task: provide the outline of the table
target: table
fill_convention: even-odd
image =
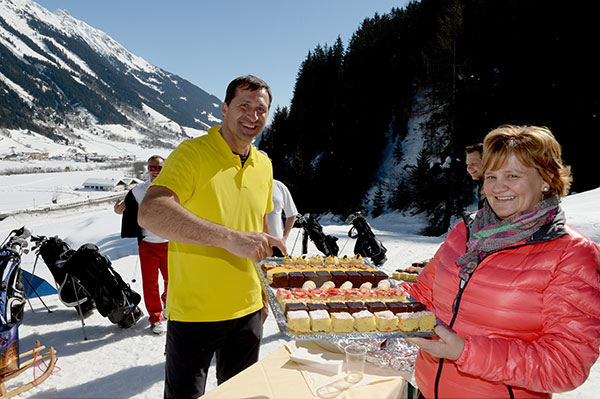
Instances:
[[[274,399],[290,399],[315,398],[307,384],[298,365],[290,360],[289,353],[284,346],[219,386],[204,395],[203,398]],[[406,397],[407,384],[403,378],[397,378],[392,380],[350,389],[343,391],[334,398],[338,399],[389,398],[397,399]]]

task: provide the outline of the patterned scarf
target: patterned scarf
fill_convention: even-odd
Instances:
[[[467,244],[467,252],[456,260],[457,265],[461,268],[458,275],[466,282],[479,263],[493,251],[518,242],[531,236],[543,226],[553,221],[559,210],[559,200],[557,195],[539,202],[534,208],[506,219],[500,220],[485,200],[483,208],[478,211],[470,228],[470,238]]]

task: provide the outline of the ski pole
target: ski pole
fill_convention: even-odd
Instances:
[[[293,254],[296,244],[298,240],[298,238],[300,235],[300,229],[299,229],[295,239],[294,244],[290,253],[288,254],[291,256]]]

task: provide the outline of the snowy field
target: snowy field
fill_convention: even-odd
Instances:
[[[39,299],[35,298],[27,306],[23,323],[19,329],[21,353],[31,348],[36,340],[57,350],[58,362],[53,375],[39,386],[25,393],[22,397],[67,398],[161,398],[163,389],[165,337],[151,334],[146,316],[130,329],[121,329],[96,312],[85,320],[85,333],[89,339],[84,340],[81,322],[73,308],[67,308],[53,295],[42,298],[52,313],[46,311]],[[59,236],[75,248],[87,242],[98,244],[102,253],[112,258],[114,268],[135,291],[142,293],[136,239],[120,239],[120,216],[112,212],[112,204],[107,204],[35,215],[17,214],[0,221],[0,239],[4,239],[12,229],[27,225],[36,235]],[[418,217],[407,217],[397,214],[389,214],[370,221],[375,233],[388,249],[388,259],[382,269],[390,274],[395,268],[431,257],[444,238],[421,237],[419,230],[424,225]],[[67,192],[85,176],[75,173],[41,174],[28,177],[36,189],[29,192],[24,180],[20,184],[6,185],[0,179],[2,207],[0,213],[7,207],[15,209],[20,205],[27,208],[34,198],[38,204],[46,201],[59,186]],[[562,203],[569,223],[600,244],[600,188],[595,190],[567,197]],[[600,390],[600,362],[597,362],[587,382],[574,391],[553,396],[561,399],[588,398],[595,397]],[[326,233],[339,237],[340,255],[352,254],[355,240],[346,237],[350,226],[324,217],[321,221]],[[275,351],[285,342],[278,330],[275,320],[270,316],[266,321],[261,354],[261,358]],[[287,244],[293,255],[299,255],[301,239],[295,229]],[[53,283],[51,275],[41,258],[35,269],[35,274]],[[23,257],[23,269],[30,271],[34,268],[35,255],[31,252]],[[211,367],[207,392],[216,386],[214,367]],[[31,380],[34,372],[29,370],[17,379],[16,383]],[[64,200],[77,199],[77,195],[65,195]],[[308,253],[318,253],[311,242]],[[35,375],[42,374],[37,369]]]

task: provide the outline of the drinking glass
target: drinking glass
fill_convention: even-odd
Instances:
[[[363,379],[365,359],[367,351],[366,347],[358,344],[351,344],[345,347],[346,359],[347,374],[346,381],[354,383],[358,382]]]

